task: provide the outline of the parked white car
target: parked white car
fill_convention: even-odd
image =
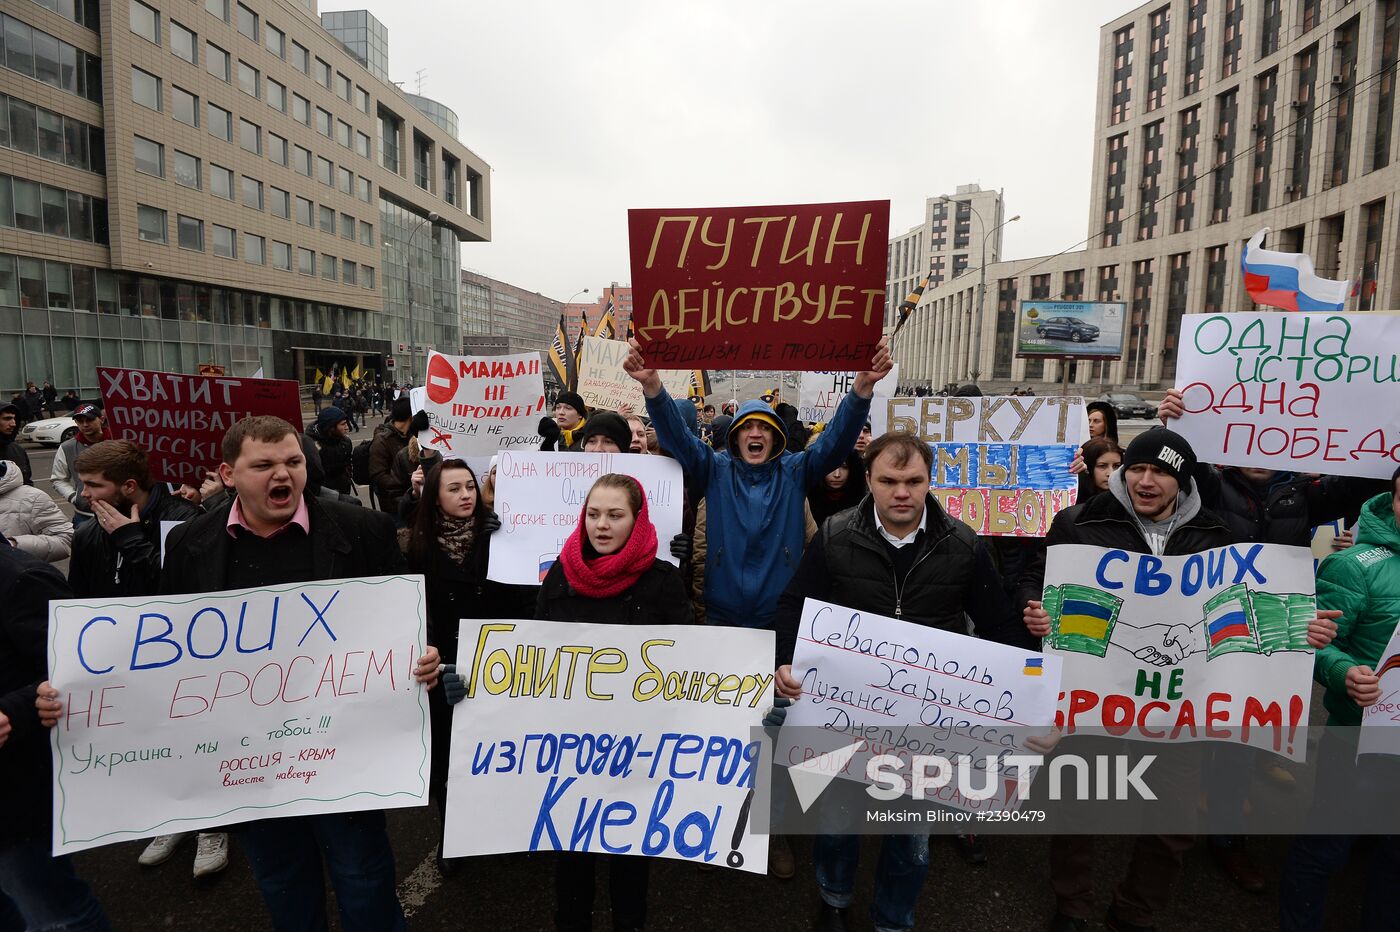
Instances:
[[[73,418],[64,416],[28,422],[22,429],[19,436],[20,440],[51,446],[57,446],[75,435],[79,431]]]

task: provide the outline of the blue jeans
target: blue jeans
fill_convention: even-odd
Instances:
[[[884,836],[876,872],[875,891],[871,912],[875,928],[881,932],[912,929],[914,925],[914,910],[928,870],[929,856],[927,834]],[[832,907],[845,908],[852,902],[859,857],[860,836],[844,835],[823,835],[814,837],[813,851],[818,887],[823,900]]]
[[[1280,929],[1286,932],[1311,932],[1324,929],[1326,898],[1330,877],[1346,866],[1359,835],[1326,833],[1343,815],[1355,816],[1355,809],[1391,805],[1400,769],[1400,761],[1386,755],[1367,755],[1356,761],[1357,727],[1327,727],[1317,749],[1318,764],[1313,802],[1305,833],[1296,837],[1287,856],[1280,885]],[[1367,865],[1360,927],[1375,932],[1400,929],[1400,920],[1387,894],[1400,874],[1400,836],[1377,836]]]
[[[405,920],[396,893],[393,855],[386,831],[384,813],[378,810],[254,821],[239,828],[239,839],[277,932],[324,932],[327,926],[322,865],[323,857],[336,895],[342,929],[346,932],[400,932],[405,929]]]
[[[68,932],[110,932],[111,927],[102,908],[86,884],[76,876],[69,857],[52,857],[47,839],[34,839],[0,845],[0,932]]]

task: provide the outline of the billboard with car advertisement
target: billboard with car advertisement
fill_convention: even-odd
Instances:
[[[1121,357],[1126,306],[1123,302],[1023,301],[1021,305],[1017,334],[1017,355],[1023,357],[1116,359]]]

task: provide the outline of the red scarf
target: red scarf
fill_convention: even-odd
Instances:
[[[584,556],[587,503],[582,508],[579,523],[565,543],[560,558],[566,580],[576,591],[589,598],[603,599],[617,595],[632,587],[651,566],[656,558],[658,543],[655,527],[650,521],[648,507],[643,490],[642,505],[628,540],[620,550],[607,555]]]

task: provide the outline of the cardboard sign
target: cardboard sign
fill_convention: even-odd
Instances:
[[[1182,391],[1186,414],[1169,425],[1189,441],[1201,461],[1228,465],[1388,479],[1400,461],[1400,314],[1276,313],[1185,315],[1182,319],[1176,387]]]
[[[577,391],[590,408],[617,410],[624,404],[630,405],[633,413],[645,414],[645,398],[639,383],[621,367],[630,349],[625,341],[585,336],[583,340],[583,352],[579,371]],[[688,394],[691,370],[658,370],[664,386],[672,398],[685,398]]]
[[[50,602],[48,654],[51,680],[62,696],[65,714],[51,733],[54,781],[53,830],[55,855],[161,834],[190,831],[262,818],[426,805],[430,743],[426,692],[413,680],[413,668],[426,643],[424,578],[416,576],[327,581],[208,594],[117,600],[75,600]]]
[[[840,402],[852,390],[857,373],[848,371],[802,372],[799,393],[798,416],[801,421],[809,423],[825,423],[833,416]],[[894,397],[898,384],[899,366],[895,364],[887,375],[879,380],[874,387],[874,399]]]
[[[208,471],[215,470],[222,461],[221,444],[225,433],[237,421],[253,415],[273,415],[287,420],[297,430],[304,428],[298,387],[296,381],[204,376],[98,366],[100,388],[110,438],[131,440],[146,450],[153,480],[200,486]]]
[[[1400,627],[1391,637],[1374,672],[1379,678],[1381,697],[1376,703],[1363,709],[1361,729],[1358,739],[1358,754],[1381,754],[1400,755]]]
[[[463,621],[460,654],[468,694],[454,713],[443,855],[450,857],[523,851],[577,851],[671,858],[766,873],[768,837],[747,830],[759,749],[750,736],[772,704],[774,634],[770,631],[702,626],[629,626],[530,621]]]
[[[678,565],[668,546],[672,538],[681,532],[684,488],[684,477],[679,463],[668,457],[640,454],[585,453],[534,452],[530,453],[501,453],[497,462],[495,509],[503,526],[492,535],[487,578],[500,582],[524,585],[540,585],[578,523],[588,492],[599,477],[611,473],[630,475],[640,483],[647,498],[649,514],[658,536],[657,558]]]
[[[812,759],[808,746],[819,728],[839,744],[865,742],[842,766],[841,777],[865,783],[866,763],[873,756],[892,754],[908,764],[912,755],[969,756],[977,761],[1024,749],[1020,739],[1036,729],[1051,730],[1061,678],[1061,664],[1058,658],[807,598],[804,606],[791,671],[802,682],[803,695],[789,709],[774,752],[777,763],[791,766]],[[1003,785],[986,800],[965,799],[951,783],[930,796],[937,802],[959,809],[1017,809],[1021,801]]]
[[[871,410],[872,433],[877,436],[888,431],[915,433],[932,447],[934,458],[931,480],[931,493],[951,516],[964,522],[979,534],[993,536],[1045,536],[1056,514],[1076,503],[1079,479],[1068,470],[1088,432],[1083,398],[1051,396],[930,397],[877,399]]]
[[[802,370],[818,368],[867,370],[882,332],[885,303],[889,201],[739,208],[630,210],[628,216],[636,335],[649,365],[658,368]]]
[[[1066,735],[1080,729],[1102,730],[1143,741],[1221,741],[1250,745],[1299,761],[1304,760],[1314,653],[1307,643],[1307,626],[1317,616],[1310,553],[1306,548],[1250,543],[1184,556],[1157,556],[1079,545],[1049,547],[1043,599],[1052,627],[1045,651],[1065,659],[1061,712]]]
[[[444,457],[467,459],[478,472],[496,451],[538,449],[541,441],[537,428],[541,417],[547,414],[539,353],[529,353],[498,356],[450,356],[434,352],[429,357],[423,394],[423,409],[428,415],[429,429],[418,436],[420,443],[441,453]]]

